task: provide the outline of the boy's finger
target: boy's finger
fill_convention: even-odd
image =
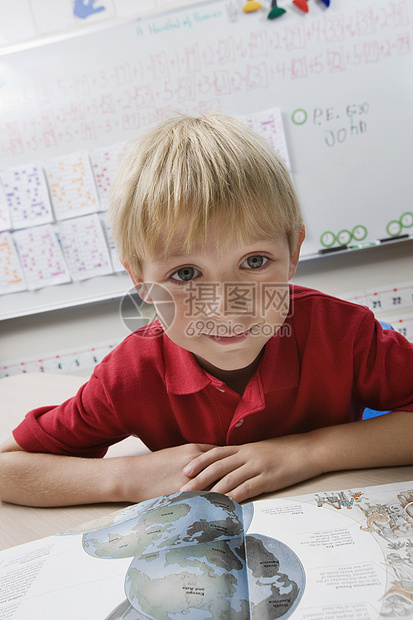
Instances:
[[[256,479],[256,473],[252,471],[245,465],[233,470],[216,482],[216,484],[210,489],[218,493],[233,495],[231,494],[236,492],[238,496],[242,486],[245,487],[245,493],[251,487],[252,481]]]
[[[199,474],[194,476],[191,480],[182,487],[180,491],[186,491],[203,490],[220,480],[225,476],[238,469],[243,464],[230,456],[227,458],[222,458],[214,461],[206,465],[204,462]]]
[[[248,478],[241,483],[236,488],[225,490],[225,485],[221,485],[221,482],[213,487],[212,487],[211,491],[219,492],[228,496],[235,501],[239,503],[260,495],[266,492],[266,489],[260,476],[258,475],[252,478]]]
[[[184,474],[189,477],[194,477],[211,465],[237,452],[236,448],[231,446],[232,447],[216,447],[209,450],[203,454],[194,458],[183,470]]]

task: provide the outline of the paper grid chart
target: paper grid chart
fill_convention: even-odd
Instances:
[[[93,150],[90,154],[91,161],[99,197],[101,210],[106,210],[108,202],[109,192],[113,179],[124,151],[123,144],[118,144],[110,147],[102,148]]]
[[[59,231],[61,238],[62,248],[73,280],[76,281],[108,274],[113,272],[112,266],[108,249],[102,227],[98,215],[95,214],[65,221],[59,224]]]
[[[69,282],[71,279],[56,234],[52,225],[45,225],[19,231],[13,233],[13,237],[16,243],[29,290],[35,290],[47,286]]]
[[[115,272],[124,272],[125,270],[119,259],[115,244],[111,235],[111,230],[109,225],[105,222],[104,228],[109,249],[111,257],[113,268]]]
[[[11,229],[11,219],[8,207],[5,192],[2,184],[0,180],[0,231],[6,231]]]
[[[26,228],[30,226],[49,223],[53,221],[53,217],[49,195],[44,173],[41,167],[36,164],[29,164],[25,166],[7,169],[0,174],[6,196],[6,200],[14,229]]]
[[[291,169],[290,161],[282,118],[282,116],[280,108],[272,108],[262,112],[238,117],[244,121],[247,126],[266,139],[270,145],[280,156],[289,169]]]
[[[99,201],[96,189],[91,166],[87,153],[79,152],[57,159],[51,161],[47,163],[47,173],[53,206],[56,219],[65,219],[97,212],[99,209]]]
[[[0,295],[27,289],[32,290],[124,271],[123,267],[119,261],[109,227],[101,222],[97,213],[107,209],[109,191],[119,163],[127,148],[127,144],[119,143],[87,152],[82,151],[40,162],[34,162],[0,171],[0,231],[8,231],[8,235],[1,239],[8,249],[2,253]],[[288,164],[289,160],[280,109],[274,108],[264,112],[244,117],[244,121],[266,138]]]
[[[20,264],[16,249],[10,232],[4,232],[0,234],[0,294],[13,293],[27,289],[22,268]]]

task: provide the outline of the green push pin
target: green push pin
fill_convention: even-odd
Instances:
[[[272,0],[271,5],[271,9],[268,15],[268,19],[274,19],[279,17],[285,13],[286,13],[286,10],[277,6],[277,0]]]

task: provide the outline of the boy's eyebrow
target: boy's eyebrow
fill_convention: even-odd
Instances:
[[[185,256],[190,261],[191,261],[191,257],[186,253],[182,252],[183,253],[176,253],[169,255],[166,257],[154,257],[152,260],[158,264],[161,265],[168,264],[168,263],[182,260]]]
[[[161,256],[157,257],[156,258],[157,262],[163,262],[161,263],[170,262],[168,261],[179,259],[185,256],[188,256],[188,254],[184,252],[177,252],[172,254],[168,254],[168,256],[162,257]]]
[[[172,252],[166,256],[162,256],[161,254],[156,255],[151,259],[161,265],[167,263],[178,260],[186,259],[190,262],[196,258],[197,254],[203,251],[199,248],[194,248],[192,251],[188,252],[176,250],[172,250]],[[248,251],[259,250],[257,246],[261,243],[268,242],[272,240],[265,238],[252,241],[249,247]]]

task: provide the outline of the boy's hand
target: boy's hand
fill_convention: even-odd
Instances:
[[[137,456],[123,456],[99,459],[24,452],[12,437],[0,446],[0,496],[3,501],[31,506],[64,506],[108,502],[137,502],[166,494],[177,492],[189,479],[183,472],[186,465],[215,446],[204,444],[187,444]]]
[[[274,491],[316,476],[323,473],[321,469],[312,458],[312,452],[309,448],[308,436],[304,435],[287,436],[238,446],[216,447],[205,452],[191,461],[183,471],[185,475],[193,479],[182,487],[180,491],[189,491],[210,490],[228,495],[238,503],[261,494]]]
[[[238,446],[215,447],[198,456],[184,468],[183,473],[193,479],[180,490],[203,490],[208,489],[231,496],[236,501],[241,502],[261,494],[275,491],[327,472],[378,467],[406,465],[413,463],[413,413],[408,411],[396,411],[373,419],[326,427],[301,434],[286,436]]]
[[[185,444],[174,447],[164,449],[136,457],[126,457],[130,459],[128,476],[124,478],[125,482],[122,500],[136,502],[167,494],[179,492],[181,487],[191,479],[184,472],[185,466],[215,447],[208,444]],[[139,475],[135,479],[134,472],[135,462],[138,466]]]

